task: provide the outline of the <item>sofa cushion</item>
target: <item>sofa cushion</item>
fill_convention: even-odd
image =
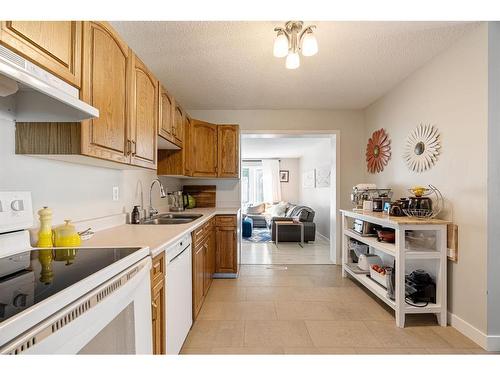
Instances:
[[[247,213],[250,214],[262,214],[265,210],[265,203],[263,203],[256,205],[247,207]]]

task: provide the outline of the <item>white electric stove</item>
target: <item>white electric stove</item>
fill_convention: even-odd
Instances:
[[[151,266],[148,248],[50,248],[38,249],[30,247],[29,232],[25,229],[32,226],[33,216],[30,192],[0,192],[0,353],[11,354],[47,354],[58,353],[77,354],[144,354],[152,352],[151,305],[149,274]]]

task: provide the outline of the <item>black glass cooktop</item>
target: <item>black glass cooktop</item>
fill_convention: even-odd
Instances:
[[[0,258],[0,323],[31,306],[38,303],[135,252],[141,248],[85,248],[75,249],[55,248],[53,249],[44,249],[32,250],[5,257]]]

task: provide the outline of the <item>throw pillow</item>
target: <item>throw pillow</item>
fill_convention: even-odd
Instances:
[[[247,214],[261,214],[264,212],[265,208],[265,204],[263,203],[253,206],[249,206],[247,209]]]
[[[283,202],[279,202],[281,203],[271,205],[267,210],[267,213],[271,215],[273,217],[284,217],[285,215],[288,204]]]

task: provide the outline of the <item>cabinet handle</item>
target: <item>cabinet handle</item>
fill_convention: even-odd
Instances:
[[[137,152],[137,148],[136,141],[131,141],[133,145],[133,149],[132,156],[134,156],[137,154],[136,150]]]
[[[132,149],[131,145],[131,141],[129,140],[127,140],[126,147],[126,154],[127,156],[131,154],[131,149]]]
[[[152,314],[152,320],[153,322],[157,320],[157,307],[156,302],[155,304],[152,300],[152,307],[153,305]]]

